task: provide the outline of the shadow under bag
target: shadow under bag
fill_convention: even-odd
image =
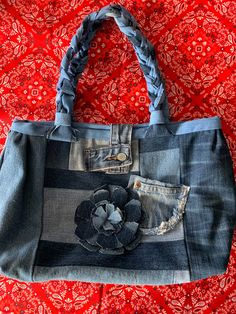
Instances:
[[[15,119],[8,133],[6,142],[0,157],[0,274],[23,281],[36,282],[57,279],[107,283],[161,285],[188,282],[224,273],[228,264],[236,218],[236,198],[232,159],[218,116],[179,122],[170,122],[164,81],[159,71],[153,46],[144,36],[133,16],[123,7],[117,4],[111,4],[86,16],[73,38],[61,64],[61,73],[57,88],[55,121],[36,121]],[[112,16],[119,28],[132,43],[147,84],[148,95],[150,99],[150,122],[145,124],[91,124],[72,121],[73,107],[75,102],[77,82],[87,63],[89,46],[97,30],[103,21]]]

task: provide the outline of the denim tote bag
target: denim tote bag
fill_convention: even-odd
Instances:
[[[86,16],[73,38],[60,66],[60,76],[57,88],[55,121],[14,120],[8,133],[5,145],[0,157],[0,271],[3,275],[23,281],[34,282],[46,281],[54,279],[109,283],[159,285],[189,282],[224,273],[228,265],[236,216],[236,198],[232,159],[218,116],[178,122],[170,122],[164,81],[160,73],[152,44],[145,38],[133,16],[121,5],[111,4]],[[103,21],[111,17],[131,42],[144,75],[150,100],[150,122],[143,124],[103,124],[75,122],[72,118],[78,80],[87,63],[89,46],[97,30]]]

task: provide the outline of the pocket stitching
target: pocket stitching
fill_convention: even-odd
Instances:
[[[173,207],[173,215],[166,221],[162,221],[160,225],[156,227],[152,228],[140,228],[141,232],[142,230],[143,235],[161,235],[173,229],[183,218],[183,214],[184,214],[187,201],[190,189],[190,186],[183,185],[182,189],[183,189],[182,193],[180,195],[177,199],[178,199],[178,202],[177,207]]]

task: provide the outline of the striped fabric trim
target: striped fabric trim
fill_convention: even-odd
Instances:
[[[93,172],[75,171],[69,170],[59,169],[45,168],[45,176],[44,187],[63,188],[71,189],[92,190],[103,184],[111,184],[111,183],[123,186],[127,185],[131,173],[125,174],[106,174],[102,172]],[[132,172],[132,174],[139,174],[139,172]]]
[[[197,119],[189,121],[183,121],[171,122],[167,124],[169,129],[171,130],[173,134],[178,135],[209,130],[220,129],[222,128],[221,119],[217,116],[212,117]],[[22,133],[32,135],[40,136],[44,136],[50,128],[54,125],[54,121],[42,121],[24,120],[20,120],[16,118],[12,123],[11,130]],[[80,138],[94,138],[109,139],[109,131],[110,127],[109,125],[105,125],[93,123],[72,122],[72,127],[78,129],[80,134]],[[134,138],[145,138],[145,133],[148,128],[151,129],[153,125],[149,126],[148,122],[143,124],[135,124],[133,131]],[[158,127],[161,125],[157,125]],[[158,132],[156,135],[158,136]]]
[[[33,274],[33,281],[38,282],[52,280],[63,280],[67,277],[67,280],[78,280],[82,282],[89,282],[113,284],[124,284],[135,285],[139,284],[152,285],[156,285],[177,284],[190,282],[190,272],[187,270],[132,270],[100,267],[80,266],[63,266],[55,267],[35,266]]]
[[[91,190],[81,190],[49,188],[44,188],[44,203],[43,226],[43,230],[41,236],[41,240],[78,244],[78,240],[77,236],[73,232],[76,227],[74,220],[75,211],[79,203],[84,199],[88,199],[92,192]],[[150,236],[144,235],[142,237],[141,242],[160,242],[182,240],[184,239],[183,224],[183,219],[173,229],[168,232],[161,235],[154,235]]]
[[[78,244],[55,242],[40,240],[35,261],[35,265],[40,266],[52,267],[59,266],[90,266],[111,267],[128,269],[159,270],[176,270],[177,266],[179,270],[188,270],[188,262],[186,256],[185,245],[184,240],[149,243],[141,243],[133,250],[120,255],[115,256],[97,253],[88,251]]]

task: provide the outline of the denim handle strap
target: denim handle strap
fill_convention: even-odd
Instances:
[[[147,85],[148,95],[151,101],[149,108],[150,115],[150,124],[160,123],[164,123],[169,120],[169,112],[165,88],[157,63],[155,55],[155,51],[153,46],[142,33],[134,17],[122,6],[118,4],[110,4],[97,11],[90,14],[85,17],[76,33],[72,38],[70,45],[62,60],[60,68],[60,77],[57,86],[57,93],[56,100],[57,108],[55,125],[71,125],[71,120],[76,94],[76,88],[78,80],[82,73],[88,61],[88,51],[91,42],[97,30],[103,21],[110,17],[113,17],[119,28],[127,37],[133,46],[146,81]]]

